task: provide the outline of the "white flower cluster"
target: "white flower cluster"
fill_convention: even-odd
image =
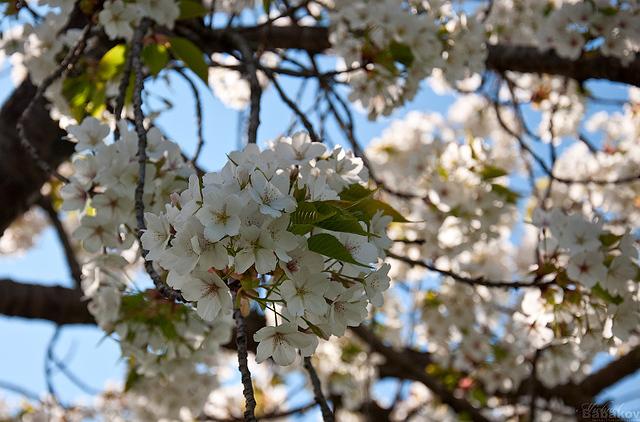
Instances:
[[[0,237],[0,255],[20,254],[31,248],[38,239],[41,232],[46,228],[48,223],[44,214],[40,209],[32,209],[25,213],[14,221],[4,232]]]
[[[542,229],[548,229],[543,231],[544,237],[541,241],[541,252],[547,257],[554,257],[560,252],[569,255],[566,264],[566,274],[569,279],[590,289],[599,284],[601,288],[605,289],[613,294],[619,294],[624,296],[636,291],[637,287],[633,288],[631,282],[638,281],[639,268],[636,264],[638,253],[633,236],[629,233],[616,235],[604,229],[602,220],[594,221],[589,221],[580,214],[565,215],[559,208],[554,208],[547,212],[537,208],[534,213],[533,224]]]
[[[531,103],[533,109],[540,113],[540,121],[537,131],[539,137],[549,143],[553,137],[554,143],[558,144],[563,137],[577,136],[580,129],[580,125],[584,116],[586,99],[583,90],[576,81],[560,77],[545,75],[522,74],[511,72],[507,72],[508,77],[514,82],[514,93],[516,100],[522,104]],[[502,91],[501,95],[505,101],[511,101],[511,93]],[[504,91],[509,91],[505,86]]]
[[[389,287],[388,266],[379,264],[388,243],[385,230],[392,218],[381,213],[383,208],[361,184],[368,179],[361,160],[338,148],[328,152],[323,144],[311,142],[306,134],[298,133],[290,137],[281,137],[263,151],[253,144],[241,151],[229,154],[229,160],[220,172],[208,173],[201,180],[194,176],[190,178],[188,189],[173,197],[173,202],[164,213],[146,213],[147,229],[142,238],[144,248],[150,251],[148,257],[168,271],[167,281],[170,286],[181,291],[184,298],[195,303],[198,314],[207,321],[217,321],[232,312],[232,289],[237,290],[239,281],[243,287],[238,295],[276,314],[281,324],[262,328],[253,336],[259,343],[256,361],[261,362],[271,356],[278,365],[289,365],[295,360],[297,348],[308,357],[319,343],[316,336],[343,335],[347,326],[358,326],[365,317],[367,304],[382,305],[382,291]],[[356,192],[363,193],[356,201],[350,200]]]
[[[350,99],[361,103],[368,111],[371,118],[381,114],[387,115],[415,95],[422,80],[429,76],[433,69],[447,66],[447,79],[454,81],[484,69],[485,52],[482,42],[482,27],[474,19],[449,13],[445,19],[440,11],[421,11],[408,5],[403,7],[393,0],[377,0],[371,2],[347,1],[336,3],[331,11],[331,27],[330,40],[338,55],[344,60],[347,67],[359,69],[350,73],[349,82],[352,88]]]
[[[80,222],[73,235],[92,256],[83,266],[83,291],[90,300],[88,307],[100,326],[109,333],[116,332],[121,340],[123,355],[135,359],[137,371],[146,375],[169,371],[166,363],[178,358],[196,360],[195,352],[205,353],[210,352],[229,340],[231,329],[230,320],[216,325],[206,324],[186,307],[173,305],[149,293],[135,291],[129,281],[133,275],[130,269],[137,259],[139,251],[135,248],[136,228],[134,209],[134,193],[138,180],[139,165],[137,160],[138,136],[121,121],[120,129],[121,139],[117,142],[108,143],[109,127],[89,116],[79,125],[67,127],[78,152],[73,159],[73,173],[68,184],[61,188],[62,210],[81,212]],[[184,188],[192,171],[186,164],[177,145],[164,139],[158,129],[152,127],[148,132],[148,158],[144,200],[146,209],[157,212],[163,209],[171,194]]]
[[[640,184],[628,181],[634,181],[640,173],[640,157],[637,146],[637,141],[640,137],[640,89],[630,89],[629,100],[622,111],[612,113],[604,111],[593,114],[585,125],[587,130],[603,137],[603,148],[596,152],[592,152],[582,143],[576,143],[568,147],[558,158],[555,171],[557,176],[569,179],[609,181],[614,182],[627,179],[627,183],[597,184],[593,183],[575,184],[568,186],[557,184],[553,187],[552,196],[554,203],[568,210],[572,203],[579,204],[576,210],[580,212],[615,215],[614,221],[619,226],[618,230],[624,230],[624,226],[637,226],[640,222],[640,214],[636,200],[640,192]],[[590,198],[587,203],[583,198]]]
[[[104,7],[100,12],[98,16],[99,22],[103,27],[110,39],[116,39],[121,38],[130,39],[133,37],[134,29],[143,17],[148,17],[156,22],[169,28],[173,28],[174,22],[179,16],[180,12],[179,3],[174,0],[139,0],[135,2],[125,2],[121,0],[112,0],[104,3]]]
[[[625,64],[631,63],[640,48],[640,30],[636,22],[640,10],[638,3],[634,1],[612,2],[607,0],[585,1],[569,1],[565,0],[550,2],[531,0],[501,0],[493,3],[490,14],[486,22],[492,33],[492,42],[502,42],[512,44],[536,45],[543,50],[553,49],[559,56],[575,60],[587,51],[599,50],[602,55],[617,57]]]
[[[251,92],[249,81],[246,78],[240,71],[228,68],[225,66],[237,66],[241,63],[234,56],[220,53],[214,53],[211,57],[213,61],[222,65],[209,68],[208,78],[208,82],[215,94],[227,107],[238,110],[244,109],[249,105]],[[261,65],[268,67],[273,67],[278,63],[279,57],[275,54],[271,52],[264,52],[259,58]],[[268,86],[269,80],[263,71],[257,71],[257,77],[260,85],[263,90]]]
[[[407,256],[420,256],[427,260],[442,257],[456,257],[477,242],[496,238],[514,222],[516,194],[506,186],[506,170],[495,166],[493,163],[513,166],[515,160],[509,151],[490,146],[479,138],[463,144],[457,140],[470,133],[436,115],[410,113],[406,119],[394,122],[379,138],[372,141],[366,151],[373,169],[386,186],[402,193],[415,196],[409,199],[387,194],[389,202],[411,213],[409,218],[422,223],[403,226],[394,231],[394,238],[407,240],[406,244],[394,244],[394,251]],[[475,127],[487,129],[485,125],[471,122]]]
[[[119,127],[122,140],[106,144],[105,140],[110,132],[108,127],[92,117],[86,117],[80,125],[69,126],[68,130],[72,140],[76,142],[76,155],[73,160],[74,171],[69,183],[61,189],[61,195],[64,201],[61,209],[69,211],[79,210],[83,216],[80,221],[80,226],[72,236],[82,242],[83,248],[92,253],[98,253],[104,248],[113,248],[123,250],[130,248],[135,238],[136,232],[134,209],[134,193],[138,180],[139,167],[137,159],[138,139],[136,134],[128,128],[125,122],[121,122]],[[144,197],[145,209],[154,210],[161,210],[171,194],[184,188],[187,177],[192,171],[185,164],[177,145],[164,139],[157,128],[151,128],[148,132],[148,158]]]

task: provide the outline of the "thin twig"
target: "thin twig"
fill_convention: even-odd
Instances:
[[[52,372],[51,363],[53,360],[53,355],[55,346],[57,343],[59,336],[61,332],[61,326],[56,325],[54,332],[48,344],[45,357],[44,369],[47,388],[47,390],[54,402],[60,404],[60,401],[55,390],[52,378]]]
[[[305,115],[299,108],[286,94],[278,82],[275,76],[267,72],[266,74],[272,82],[275,88],[282,100],[298,117],[304,126],[313,142],[321,142],[313,127],[311,123]]]
[[[194,97],[196,117],[198,143],[194,155],[191,159],[190,162],[194,164],[196,163],[201,153],[202,149],[204,145],[203,126],[203,116],[202,103],[200,95],[197,87],[193,80],[180,68],[175,68],[176,72],[186,81],[190,88]]]
[[[232,286],[232,290],[234,306],[233,317],[235,321],[236,329],[236,341],[238,361],[243,387],[243,394],[245,398],[245,405],[244,420],[248,422],[256,422],[255,411],[256,404],[251,375],[248,365],[248,354],[246,324],[240,309],[236,306],[237,288]]]
[[[555,283],[555,280],[541,281],[537,278],[530,282],[520,281],[496,280],[488,280],[483,277],[467,277],[456,273],[452,271],[439,268],[424,261],[419,261],[387,251],[387,256],[411,265],[421,267],[440,274],[446,276],[450,277],[456,281],[475,286],[481,286],[499,288],[541,288]]]
[[[34,392],[30,391],[23,387],[6,381],[0,381],[0,389],[2,389],[13,392],[28,398],[32,400],[40,402],[41,400],[39,396]]]
[[[118,91],[118,95],[116,98],[116,103],[114,111],[115,121],[114,138],[114,142],[117,142],[120,138],[120,129],[118,124],[121,119],[126,97],[127,88],[128,88],[131,76],[132,68],[132,58],[134,51],[130,49],[126,57],[126,58],[121,79],[119,83]]]
[[[532,361],[531,384],[529,393],[530,393],[529,419],[530,422],[534,422],[536,415],[536,401],[537,391],[536,387],[537,385],[537,365],[543,349],[537,349],[533,357]]]
[[[259,420],[264,420],[279,419],[289,417],[287,416],[301,415],[305,413],[317,405],[315,401],[289,410],[277,412],[266,413],[256,418]],[[245,419],[239,418],[234,418],[234,417],[223,419],[205,415],[201,418],[197,419],[202,421],[221,422],[241,422]]]
[[[231,32],[228,35],[236,45],[240,51],[244,60],[245,67],[250,86],[250,112],[248,128],[248,135],[247,142],[250,144],[257,142],[257,133],[260,122],[260,105],[262,93],[262,89],[259,82],[257,74],[257,61],[247,41],[240,34]]]
[[[65,76],[73,67],[82,55],[92,28],[92,24],[88,23],[85,27],[77,44],[71,48],[60,64],[50,75],[46,77],[38,87],[35,94],[21,115],[16,125],[21,145],[29,154],[43,173],[48,176],[51,175],[66,183],[70,183],[68,179],[60,174],[55,170],[41,157],[39,152],[29,139],[26,133],[25,126],[26,122],[36,105],[43,97],[47,89],[58,79]]]
[[[52,358],[51,360],[54,364],[67,378],[70,381],[75,385],[81,390],[90,395],[97,395],[102,391],[89,385],[83,381],[76,375],[60,360],[52,354]]]
[[[144,217],[144,187],[146,176],[146,160],[147,135],[144,125],[144,115],[142,109],[142,92],[144,83],[144,79],[141,56],[143,41],[145,35],[150,26],[151,22],[148,18],[144,18],[136,29],[133,37],[131,50],[132,68],[134,75],[133,108],[134,110],[134,122],[136,133],[138,137],[138,165],[139,163],[138,182],[135,192],[135,207],[137,226],[137,236],[140,243],[142,245],[141,237],[146,228]],[[182,296],[178,292],[167,286],[153,267],[152,261],[146,259],[148,251],[144,250],[141,246],[145,269],[153,281],[156,288],[161,295],[169,300],[178,301],[183,301]]]
[[[44,209],[48,216],[51,223],[55,229],[63,249],[66,261],[73,280],[74,280],[76,288],[81,288],[82,274],[82,270],[77,258],[69,237],[60,219],[57,211],[53,207],[50,197],[42,197],[40,201],[40,206]]]
[[[331,409],[328,404],[326,399],[322,391],[321,383],[319,378],[314,368],[310,357],[304,357],[304,366],[308,373],[311,381],[314,393],[315,400],[320,406],[324,422],[332,422],[336,419]]]

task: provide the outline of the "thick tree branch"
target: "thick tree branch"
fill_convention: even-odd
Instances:
[[[624,66],[620,60],[614,57],[609,57],[598,53],[573,60],[560,57],[552,50],[543,52],[534,47],[502,45],[493,45],[488,47],[488,56],[486,62],[487,68],[501,73],[505,71],[513,71],[527,73],[549,74],[563,76],[580,81],[585,81],[591,79],[600,79],[640,86],[640,57],[636,57],[628,66]]]
[[[464,399],[457,397],[435,378],[428,375],[423,367],[413,361],[407,359],[403,354],[384,344],[377,336],[367,329],[363,327],[357,327],[352,330],[359,338],[369,345],[372,351],[376,352],[384,356],[389,364],[395,366],[399,367],[413,374],[416,380],[422,383],[434,393],[444,403],[448,405],[457,413],[466,415],[474,421],[488,422],[490,420],[482,415],[478,409],[472,406],[469,402]]]
[[[335,421],[335,417],[333,412],[329,406],[325,397],[323,393],[322,388],[321,382],[313,365],[310,357],[304,357],[304,366],[308,373],[310,379],[314,393],[315,401],[319,404],[324,422],[331,422]]]
[[[18,120],[36,93],[36,89],[28,79],[15,89],[0,111],[0,197],[10,200],[10,206],[0,207],[0,235],[18,217],[28,210],[40,197],[40,188],[48,178],[40,169],[20,143],[17,127]],[[55,168],[73,153],[73,144],[62,139],[65,134],[49,116],[45,101],[41,98],[31,110],[29,122],[25,125],[26,135],[39,153],[41,158],[47,162],[51,168]]]
[[[81,289],[82,274],[82,270],[69,236],[69,235],[63,225],[58,213],[54,208],[50,197],[42,197],[38,204],[45,210],[58,236],[60,243],[61,244],[70,273],[77,289]]]
[[[35,284],[21,283],[6,279],[0,279],[0,314],[8,316],[15,316],[24,318],[48,320],[57,324],[95,324],[95,320],[87,309],[86,303],[82,299],[82,292],[76,289],[66,288],[58,285],[54,286],[47,286]]]
[[[625,355],[611,362],[607,365],[589,375],[578,383],[569,383],[557,386],[547,391],[547,397],[558,397],[563,399],[567,403],[575,406],[592,402],[601,392],[617,383],[627,376],[631,375],[640,369],[640,346],[636,346]]]
[[[77,324],[97,324],[94,318],[87,309],[87,301],[84,301],[82,292],[76,289],[68,288],[59,285],[51,286],[29,283],[18,282],[8,279],[0,279],[0,315],[33,319],[38,319],[50,321],[60,325]],[[255,332],[266,325],[264,317],[253,312],[245,319],[248,332]],[[247,349],[255,352],[257,345],[250,335],[247,339]],[[236,339],[234,332],[233,339],[224,347],[235,350]]]
[[[16,282],[8,279],[0,279],[0,315],[46,320],[59,324],[95,324],[94,318],[88,311],[80,291],[69,288]],[[390,377],[422,382],[445,402],[460,411],[473,411],[478,416],[483,416],[467,402],[456,397],[436,380],[425,373],[424,369],[431,361],[428,354],[408,349],[396,350],[383,344],[375,335],[365,328],[357,327],[350,330],[371,347],[372,351],[379,353],[387,359],[386,363],[379,366],[378,370],[381,377]],[[636,347],[626,354],[585,378],[582,382],[562,385],[549,389],[540,384],[535,387],[539,396],[545,398],[560,398],[568,404],[576,407],[590,403],[604,390],[640,369],[640,347]],[[265,325],[264,317],[253,313],[245,319],[249,332],[255,332]],[[530,386],[524,382],[513,398],[528,395]],[[248,349],[255,351],[256,343],[248,336]],[[235,335],[231,342],[224,347],[235,350],[236,342]]]
[[[33,85],[27,81],[16,90],[0,111],[0,163],[0,197],[11,198],[16,205],[0,209],[0,234],[18,216],[25,212],[38,198],[40,187],[46,178],[18,143],[16,124],[20,115],[35,93]],[[597,54],[572,61],[558,57],[553,51],[543,52],[531,47],[524,47],[495,45],[488,48],[487,68],[502,73],[508,70],[530,73],[546,73],[574,78],[580,81],[591,79],[604,79],[640,86],[640,57],[624,68],[618,59]],[[327,27],[278,26],[260,25],[255,27],[237,28],[232,29],[245,38],[252,49],[301,49],[311,53],[321,53],[330,49]],[[38,150],[42,159],[53,168],[70,156],[73,150],[69,144],[59,141],[65,134],[49,116],[43,100],[31,111],[32,121],[39,123],[26,125],[27,136]],[[236,48],[230,41],[224,30],[213,30],[191,23],[179,25],[175,31],[201,45],[207,53],[232,51]]]
[[[560,57],[553,50],[542,52],[535,47],[504,45],[488,45],[488,56],[485,64],[488,69],[501,73],[508,70],[526,73],[543,73],[567,77],[580,81],[592,79],[602,79],[640,86],[640,57],[625,67],[619,59],[597,53],[572,60]],[[328,31],[326,27],[274,26],[259,25],[261,26],[235,29],[235,31],[242,35],[254,49],[300,49],[312,53],[326,52],[331,46],[328,39]],[[232,46],[225,42],[224,30],[212,30],[207,28],[193,27],[188,31],[182,30],[186,35],[199,42],[209,53],[216,52],[230,51]]]

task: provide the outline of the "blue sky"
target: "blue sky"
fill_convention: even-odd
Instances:
[[[52,323],[0,317],[0,382],[8,382],[19,385],[38,394],[46,391],[44,368],[46,348],[55,328]],[[59,358],[65,358],[70,370],[81,376],[84,382],[99,389],[109,380],[121,380],[125,368],[120,360],[118,345],[97,328],[88,326],[71,326],[64,328],[55,351]],[[0,276],[36,283],[71,285],[63,256],[55,235],[51,230],[46,230],[37,241],[36,246],[22,256],[0,257]],[[217,169],[225,162],[225,153],[237,148],[238,112],[225,107],[200,83],[201,95],[204,101],[204,129],[206,144],[199,162],[205,169]],[[175,107],[158,121],[159,126],[190,155],[194,151],[196,143],[193,99],[186,83],[179,78],[172,78],[172,87],[167,87],[158,82],[148,85],[151,89],[161,93],[171,99]],[[390,117],[371,122],[362,114],[356,112],[357,136],[365,144],[382,132],[391,119],[399,118],[413,110],[446,113],[454,97],[437,95],[428,89],[423,89],[416,99]],[[289,126],[292,114],[279,99],[274,89],[268,89],[263,97],[259,141],[263,142],[273,138]],[[636,375],[613,389],[604,393],[603,397],[623,400],[629,397],[640,398],[640,375]],[[56,390],[63,402],[71,402],[85,394],[59,373],[53,377]],[[593,83],[592,87],[598,95],[610,98],[622,98],[626,94],[622,86],[605,83]],[[13,88],[6,72],[0,72],[0,102],[3,102]],[[625,409],[640,409],[640,400],[625,403]],[[287,79],[283,83],[285,89],[295,89],[297,83]],[[604,356],[595,361],[596,367],[604,364],[608,359]],[[329,132],[334,140],[340,139],[335,128]],[[602,106],[589,108],[589,114],[598,111]],[[534,119],[532,112],[526,111],[527,118]],[[16,395],[6,394],[12,400],[16,400]]]

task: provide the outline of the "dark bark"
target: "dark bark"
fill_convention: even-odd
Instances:
[[[481,414],[480,410],[471,405],[466,399],[455,396],[453,392],[448,390],[438,379],[427,374],[424,367],[417,362],[407,359],[407,357],[390,347],[385,345],[381,340],[370,331],[363,327],[358,327],[352,330],[359,338],[369,345],[372,352],[378,353],[385,357],[388,365],[397,367],[412,375],[413,379],[424,384],[430,390],[444,403],[448,405],[457,413],[465,416],[476,422],[489,422],[490,420]]]
[[[0,210],[0,235],[18,217],[29,209],[40,197],[40,188],[48,178],[38,167],[27,152],[21,146],[16,126],[21,114],[35,95],[36,89],[29,81],[25,81],[15,90],[0,110],[0,198],[4,198],[4,203]],[[73,143],[61,140],[65,134],[50,117],[44,101],[40,101],[33,109],[29,122],[25,127],[27,136],[31,142],[37,149],[41,156],[51,167],[55,168],[70,156],[73,151]]]
[[[500,45],[488,46],[488,55],[486,63],[487,68],[498,72],[511,71],[526,73],[549,74],[567,77],[581,82],[592,79],[600,79],[640,86],[640,57],[636,57],[628,66],[624,66],[618,58],[604,56],[598,53],[578,58],[576,61],[560,57],[553,51],[543,52],[534,47]]]
[[[0,279],[0,315],[47,320],[59,324],[95,324],[95,320],[87,309],[87,304],[82,299],[82,292],[78,290],[59,286],[48,286],[16,282],[6,279]]]
[[[19,117],[35,93],[33,85],[28,81],[19,86],[0,110],[0,197],[6,198],[10,205],[0,208],[0,234],[4,231],[12,221],[28,209],[39,198],[39,191],[46,178],[19,145],[16,127]],[[487,68],[499,72],[510,70],[527,73],[545,73],[567,77],[582,81],[593,79],[603,79],[640,86],[640,58],[636,58],[632,63],[625,67],[618,59],[595,54],[572,61],[558,57],[553,51],[543,52],[531,47],[495,45],[488,48]],[[235,29],[253,49],[299,49],[314,53],[326,52],[330,47],[327,27],[301,27],[297,26],[279,27],[260,25],[255,27]],[[70,156],[73,150],[70,142],[59,142],[64,133],[50,117],[43,101],[34,110],[31,124],[26,128],[30,140],[38,149],[42,157],[51,167],[55,167]],[[223,30],[211,30],[191,23],[179,26],[175,31],[200,45],[207,53],[230,51],[235,48]]]

